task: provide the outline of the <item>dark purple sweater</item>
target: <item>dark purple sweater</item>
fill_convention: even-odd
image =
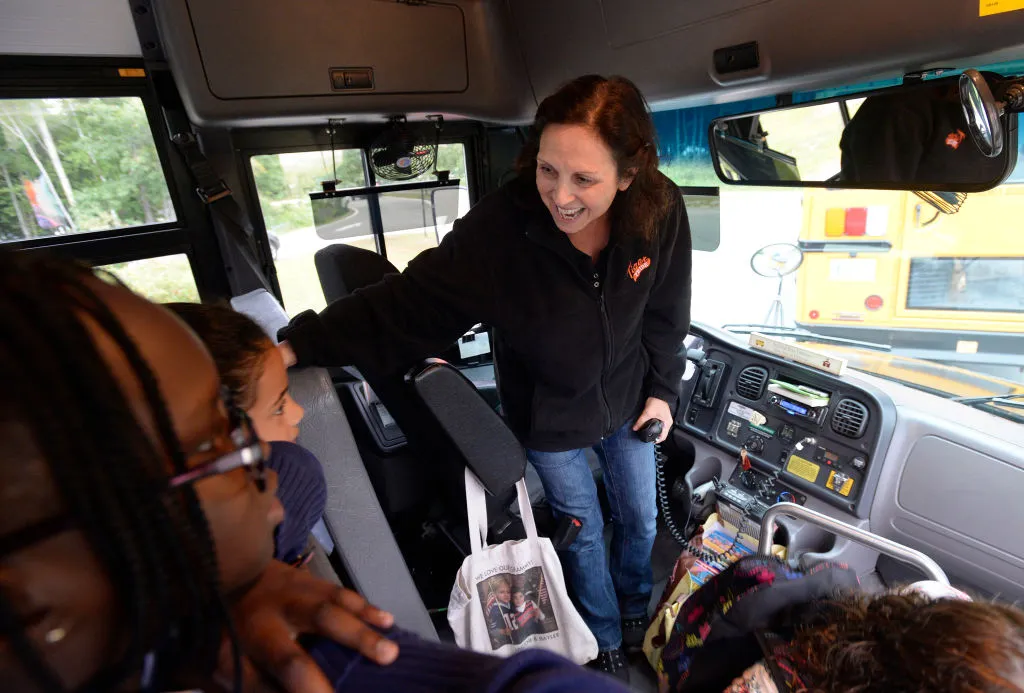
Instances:
[[[336,693],[360,692],[387,693],[627,693],[627,689],[614,679],[591,671],[544,650],[528,650],[505,659],[460,649],[452,645],[429,642],[409,633],[393,630],[386,636],[400,645],[399,658],[390,666],[378,666],[352,650],[328,640],[316,638],[306,642],[307,649],[332,683]]]
[[[271,443],[267,466],[278,473],[278,486],[277,495],[285,510],[285,518],[275,533],[275,558],[288,563],[294,562],[304,551],[312,528],[323,516],[327,495],[326,482],[321,464],[312,453],[298,445],[288,442],[276,441]]]

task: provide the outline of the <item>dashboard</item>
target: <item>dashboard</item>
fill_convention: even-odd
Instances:
[[[734,526],[746,519],[748,529],[777,501],[793,502],[921,551],[939,563],[955,585],[974,593],[1011,601],[1024,599],[1024,516],[1019,499],[1024,496],[1024,425],[957,402],[852,368],[839,376],[790,361],[749,346],[748,337],[697,323],[686,341],[688,361],[674,432],[693,446],[694,458],[682,485],[690,493],[716,479],[717,510]],[[806,566],[821,560],[845,562],[864,576],[874,572],[887,585],[913,580],[913,571],[869,549],[790,517],[779,521],[790,557]]]
[[[784,501],[806,504],[808,495],[857,518],[868,517],[884,456],[895,422],[895,407],[884,393],[869,386],[854,386],[842,379],[733,342],[720,342],[695,326],[686,341],[689,362],[676,423],[687,433],[729,453],[740,461],[728,480],[750,513],[759,519],[771,504]]]

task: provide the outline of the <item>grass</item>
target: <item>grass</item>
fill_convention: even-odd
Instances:
[[[677,185],[681,186],[702,187],[718,187],[722,184],[715,173],[710,161],[680,160],[665,162],[658,168]]]
[[[263,205],[262,210],[267,231],[279,235],[292,232],[297,229],[314,225],[310,199],[285,200],[271,205]]]
[[[157,303],[174,302],[199,302],[200,298],[193,277],[190,265],[185,255],[172,255],[109,265],[104,267],[135,292]]]

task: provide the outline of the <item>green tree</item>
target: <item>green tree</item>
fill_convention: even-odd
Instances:
[[[454,179],[459,179],[463,186],[467,184],[466,176],[467,176],[464,146],[461,144],[441,144],[439,148],[437,159],[437,170],[450,170],[450,177]]]
[[[80,99],[21,99],[0,101],[0,239],[24,238],[72,231],[94,231],[127,226],[156,223],[173,219],[173,209],[142,101],[136,98],[84,98]],[[35,189],[34,194],[50,195],[70,224],[61,229],[43,228],[38,223],[26,187]]]
[[[288,199],[293,196],[281,161],[281,157],[277,155],[263,155],[251,157],[251,165],[254,178],[261,200],[281,200]]]

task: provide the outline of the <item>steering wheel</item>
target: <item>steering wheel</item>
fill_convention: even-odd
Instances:
[[[770,278],[781,278],[797,271],[802,264],[804,256],[802,250],[795,245],[787,243],[777,243],[764,246],[753,254],[750,261],[750,266],[753,272],[760,276]]]

